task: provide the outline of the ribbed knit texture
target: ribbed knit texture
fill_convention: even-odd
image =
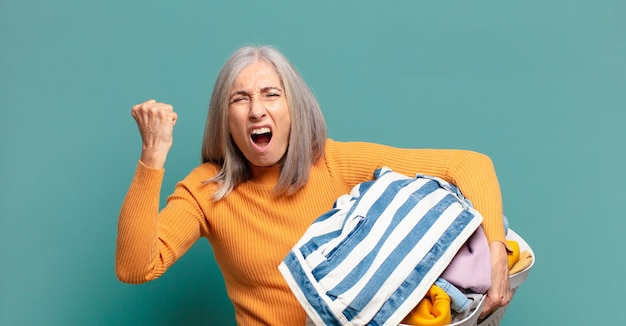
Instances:
[[[491,161],[487,156],[470,151],[422,149],[400,149],[369,143],[346,143],[327,140],[325,157],[312,168],[309,183],[293,196],[275,196],[272,190],[279,176],[279,168],[255,168],[253,179],[239,186],[224,199],[214,203],[211,197],[217,185],[201,183],[216,174],[219,168],[208,163],[200,165],[179,183],[162,211],[158,213],[160,189],[164,171],[148,168],[140,162],[120,212],[116,260],[116,272],[121,281],[132,283],[141,283],[158,278],[201,237],[208,238],[225,280],[228,294],[234,305],[238,325],[300,325],[305,323],[305,314],[276,267],[316,217],[330,209],[337,197],[350,191],[356,184],[373,178],[373,173],[378,167],[386,166],[397,172],[412,176],[418,173],[437,176],[458,186],[484,217],[484,228],[489,241],[505,241],[500,190]]]

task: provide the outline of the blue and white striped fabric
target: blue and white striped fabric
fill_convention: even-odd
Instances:
[[[341,196],[330,211],[316,219],[278,267],[297,298],[306,311],[310,321],[317,325],[397,325],[416,306],[449,263],[462,245],[478,227],[482,221],[482,217],[461,195],[455,187],[438,178],[419,175],[413,179],[383,167],[375,171],[375,180],[362,183],[353,188],[350,194]]]

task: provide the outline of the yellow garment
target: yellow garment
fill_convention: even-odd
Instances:
[[[512,275],[520,272],[527,268],[527,267],[531,265],[532,261],[532,256],[529,251],[524,251],[520,253],[520,256],[519,260],[513,265],[509,272],[511,276]]]
[[[506,240],[506,244],[508,249],[508,265],[509,271],[515,263],[519,260],[520,254],[520,248],[518,242],[517,242],[513,240]]]
[[[291,196],[276,196],[272,190],[280,175],[280,167],[253,167],[251,179],[235,188],[227,197],[216,202],[211,199],[217,188],[215,184],[202,183],[219,172],[219,167],[211,163],[200,164],[179,183],[161,211],[159,197],[164,174],[163,169],[152,169],[139,162],[119,216],[116,258],[116,272],[119,279],[129,283],[142,283],[158,278],[202,236],[210,241],[213,253],[223,275],[228,295],[234,307],[238,325],[305,325],[306,314],[277,268],[284,257],[316,218],[329,210],[338,197],[349,192],[358,183],[372,179],[375,169],[384,166],[406,175],[413,175],[417,172],[440,177],[458,186],[483,216],[483,225],[489,241],[505,241],[500,190],[491,160],[486,156],[472,151],[424,149],[401,149],[370,143],[346,143],[327,140],[324,156],[311,169],[308,184]]]
[[[424,326],[434,326],[447,325],[451,323],[451,307],[450,298],[443,289],[433,284],[425,296],[411,312],[405,317],[401,323],[409,325]]]

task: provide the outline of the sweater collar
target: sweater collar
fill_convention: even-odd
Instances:
[[[252,178],[248,181],[250,182],[258,184],[270,185],[273,186],[277,183],[280,176],[281,169],[281,165],[276,165],[268,167],[263,167],[251,165]]]

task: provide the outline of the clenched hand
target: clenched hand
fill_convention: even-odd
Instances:
[[[487,293],[487,296],[484,308],[479,318],[480,319],[486,318],[491,312],[500,307],[506,306],[512,298],[512,292],[510,286],[509,271],[508,267],[507,252],[506,246],[501,242],[494,241],[490,243],[490,249],[492,264],[492,283]]]
[[[161,169],[163,168],[169,151],[173,142],[173,128],[178,118],[171,105],[152,100],[147,101],[133,106],[131,113],[137,124],[142,140],[142,146],[141,161],[146,165],[152,168]]]

